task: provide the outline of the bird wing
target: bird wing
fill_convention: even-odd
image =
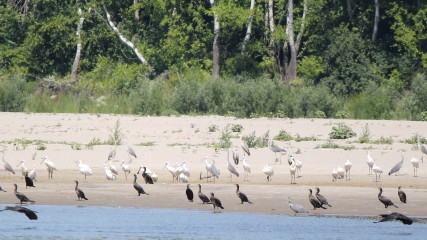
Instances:
[[[403,162],[403,158],[402,160],[392,167],[393,168],[389,171],[388,175],[390,175],[398,171],[399,171],[402,166]]]

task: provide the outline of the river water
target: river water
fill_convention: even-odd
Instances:
[[[35,221],[28,220],[25,215],[17,212],[7,211],[0,212],[0,239],[140,239],[316,239],[427,239],[427,224],[423,222],[416,222],[411,225],[404,225],[400,222],[373,223],[375,219],[367,217],[303,216],[297,216],[250,213],[230,213],[223,210],[219,214],[212,211],[200,211],[180,209],[169,209],[118,207],[91,207],[39,205],[31,205],[27,207],[37,212],[39,219]],[[5,205],[0,205],[1,210]]]

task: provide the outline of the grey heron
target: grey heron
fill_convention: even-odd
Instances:
[[[224,207],[222,205],[221,201],[217,198],[215,197],[213,192],[211,192],[211,195],[210,200],[214,208],[215,211],[215,208],[219,208],[224,209]]]
[[[142,194],[150,195],[149,194],[145,192],[143,188],[136,182],[137,178],[137,176],[138,175],[134,174],[134,180],[133,185],[138,194],[139,197]]]
[[[294,211],[295,215],[299,213],[306,214],[310,213],[305,209],[305,208],[298,204],[294,203],[291,202],[291,198],[289,197],[288,196],[288,201],[290,209],[293,211]]]
[[[244,153],[245,151],[247,155],[250,156],[250,151],[248,143],[246,141],[242,140],[241,142],[241,146],[244,151]]]
[[[389,171],[388,175],[390,175],[394,173],[396,173],[397,176],[398,174],[398,173],[401,168],[403,164],[404,158],[403,153],[401,153],[401,161],[400,161],[392,167],[393,168]]]
[[[402,214],[395,212],[394,212],[390,214],[383,214],[379,215],[379,217],[383,218],[379,221],[373,223],[377,223],[389,221],[400,221],[404,224],[407,225],[411,225],[413,222],[414,221],[410,218]]]
[[[4,150],[1,150],[2,154],[3,154],[2,156],[3,166],[6,172],[9,172],[15,174],[15,172],[11,165],[6,161],[5,162],[4,155],[5,155]]]
[[[379,191],[378,197],[379,201],[385,205],[385,209],[386,208],[389,206],[393,206],[397,208],[398,208],[390,199],[382,195],[383,190],[380,186],[379,189],[378,187]]]
[[[316,194],[315,195],[317,199],[318,199],[321,204],[322,205],[326,205],[330,207],[332,207],[328,202],[326,198],[322,195],[320,193],[320,189],[317,187],[315,187],[316,191]]]
[[[312,195],[312,189],[309,189],[309,200],[313,207],[314,207],[313,209],[315,210],[317,208],[321,208],[325,209],[327,208],[323,207],[320,201]]]
[[[280,153],[280,157],[279,161],[281,165],[281,160],[284,153],[285,155],[286,151],[286,150],[282,148],[275,145],[271,139],[268,142],[268,146],[270,149],[275,155],[275,161],[276,163],[278,161],[277,157],[277,153]]]
[[[239,154],[236,147],[235,146],[232,153],[233,153],[232,155],[235,165],[238,165],[239,163],[240,157],[239,159]]]
[[[75,180],[76,185],[75,186],[75,191],[79,201],[83,199],[88,200],[85,195],[83,191],[78,187],[78,182],[79,181]]]
[[[128,140],[126,137],[125,140],[128,156],[129,155],[129,160],[130,164],[132,162],[132,158],[130,156],[133,156],[136,160],[137,156],[133,148],[128,145]]]
[[[230,181],[231,183],[233,174],[237,176],[235,177],[239,177],[239,174],[232,164],[230,163],[229,158],[229,152],[231,151],[227,150],[227,168],[230,173]]]
[[[115,159],[117,149],[116,140],[114,140],[114,147],[110,152],[108,156],[108,160],[112,160]]]
[[[25,195],[17,191],[17,184],[14,184],[15,190],[14,188],[14,193],[16,197],[20,200],[20,203],[21,205],[25,202],[35,203],[35,201],[31,200]]]
[[[202,202],[202,204],[206,204],[204,203],[208,204],[211,203],[209,198],[204,194],[201,191],[201,186],[202,185],[198,184],[199,189],[198,192],[198,196]]]
[[[420,137],[420,136],[417,132],[417,143],[418,149],[422,152],[422,156],[421,161],[423,164],[423,157],[425,153],[427,156],[427,147],[425,145],[421,144]]]
[[[8,192],[3,189],[2,188],[0,185],[0,191],[4,192]]]
[[[3,210],[0,210],[0,211],[4,211],[8,210],[17,212],[22,213],[23,213],[29,218],[27,219],[33,220],[37,220],[38,218],[39,217],[35,214],[38,213],[34,211],[24,207],[20,206],[5,206]]]
[[[192,190],[190,188],[190,184],[187,184],[187,187],[185,192],[187,197],[188,201],[193,202],[194,195]]]
[[[398,189],[398,195],[401,202],[402,203],[406,203],[406,194],[402,189],[401,191],[401,186],[399,186]]]
[[[236,184],[236,194],[239,198],[241,200],[241,204],[244,204],[242,203],[246,202],[250,204],[252,204],[252,202],[248,200],[247,196],[239,190],[239,184]]]

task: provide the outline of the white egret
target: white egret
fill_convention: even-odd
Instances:
[[[19,164],[16,165],[17,168],[20,164],[21,166],[21,174],[22,174],[21,178],[22,180],[24,176],[25,177],[28,172],[28,168],[25,166],[25,160],[21,160]]]
[[[122,169],[125,175],[126,180],[127,182],[127,175],[131,172],[131,168],[129,164],[126,164],[124,160],[123,160],[120,166],[121,166]]]
[[[371,158],[370,153],[368,150],[367,158],[367,162],[369,169],[369,174],[367,175],[372,175],[372,169],[375,163],[372,157]]]
[[[239,177],[239,174],[232,164],[230,163],[229,158],[229,152],[231,151],[227,150],[227,168],[230,173],[230,182],[232,182],[232,176],[233,174],[237,176],[235,177]]]
[[[376,176],[376,180],[374,181],[378,182],[378,178],[379,179],[382,172],[383,172],[382,170],[378,165],[374,164],[374,167],[373,165],[372,169]]]
[[[55,165],[52,161],[48,160],[48,157],[46,156],[44,156],[42,162],[39,164],[45,163],[45,164],[47,167],[48,175],[48,179],[52,179],[53,177],[53,171],[57,169]]]
[[[419,167],[419,160],[414,157],[412,157],[411,162],[413,166],[414,170],[414,177],[417,177],[417,171]]]
[[[78,163],[78,170],[79,170],[81,174],[85,175],[85,179],[86,181],[86,176],[91,176],[93,174],[91,169],[88,165],[83,163],[82,160],[79,160]]]
[[[344,165],[345,173],[346,180],[350,180],[350,171],[352,166],[352,162],[351,164],[350,160],[347,159],[347,160]]]
[[[262,172],[267,175],[267,178],[268,182],[271,181],[272,176],[274,175],[274,171],[272,167],[268,164],[263,168]]]
[[[183,173],[183,169],[181,165],[177,163],[175,165],[176,174],[176,178],[177,182],[178,182],[180,174]]]
[[[243,157],[243,166],[244,172],[245,178],[244,176],[244,181],[249,181],[248,178],[249,173],[251,173],[251,169],[249,164],[248,164],[246,160],[245,155]]]
[[[301,178],[300,172],[303,165],[302,162],[295,158],[294,157],[295,161],[296,170],[299,178],[300,176]]]

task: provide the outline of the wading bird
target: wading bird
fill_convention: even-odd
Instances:
[[[229,152],[231,151],[227,150],[227,168],[230,173],[230,182],[232,182],[232,176],[233,174],[237,176],[235,177],[239,177],[239,174],[232,164],[230,163],[229,158]]]
[[[332,181],[336,181],[338,178],[338,171],[335,169],[333,169],[332,172]]]
[[[411,162],[413,166],[414,170],[414,177],[417,177],[417,171],[419,167],[419,160],[414,157],[412,157]]]
[[[252,202],[248,200],[247,196],[239,190],[239,184],[236,184],[236,194],[239,198],[241,200],[241,204],[244,204],[242,203],[246,202],[250,204],[252,204]]]
[[[271,139],[268,142],[268,146],[270,149],[275,155],[275,162],[276,162],[280,161],[279,162],[281,165],[281,160],[283,155],[286,154],[286,150],[277,146],[273,143]],[[280,157],[278,160],[277,156],[277,153],[280,153]]]
[[[292,163],[289,167],[291,178],[291,184],[296,184],[296,177],[295,177],[296,175],[297,167],[296,167],[294,158],[291,159]]]
[[[29,218],[27,219],[33,220],[37,220],[38,218],[35,211],[29,209],[21,206],[5,206],[3,210],[0,210],[0,211],[4,211],[8,210],[17,212],[22,213],[23,213]]]
[[[4,150],[1,150],[2,154],[3,154],[2,156],[3,166],[6,172],[9,172],[15,174],[15,172],[12,167],[9,163],[5,161],[4,156],[5,155]],[[9,176],[10,178],[10,175]]]
[[[339,179],[344,179],[345,175],[345,171],[340,165],[338,168],[337,166],[338,178]]]
[[[420,136],[417,132],[417,145],[418,149],[422,152],[422,155],[421,162],[423,162],[423,157],[425,153],[427,156],[427,147],[425,145],[421,144],[420,137]]]
[[[249,181],[248,178],[250,172],[251,174],[251,169],[249,164],[248,164],[246,160],[245,155],[243,157],[243,162],[242,166],[243,164],[244,174],[244,181]]]
[[[380,180],[380,176],[383,171],[382,170],[378,165],[374,164],[374,167],[373,165],[372,169],[375,174],[376,178],[375,182],[376,181],[377,183],[379,178]]]
[[[413,222],[414,221],[410,218],[402,214],[395,212],[394,212],[390,214],[383,214],[379,215],[379,217],[383,218],[379,221],[373,223],[377,223],[389,221],[400,221],[404,224],[407,225],[411,225]]]
[[[21,179],[25,177],[28,172],[28,169],[25,165],[25,160],[21,160],[19,164],[16,165],[16,167],[20,166],[21,164],[21,175],[22,173]]]
[[[118,175],[118,171],[116,167],[116,165],[115,167],[112,163],[112,160],[110,160],[112,159],[108,160],[104,163],[108,162],[109,163],[108,167],[109,165],[110,170],[113,174]]]
[[[372,170],[374,169],[372,169],[375,164],[374,160],[373,159],[370,155],[370,153],[368,150],[367,159],[367,164],[369,168],[369,174],[367,175],[372,175]]]
[[[148,175],[146,171],[147,171],[147,169],[144,165],[143,169],[142,176],[143,177],[146,184],[154,184],[153,180],[150,175]],[[139,174],[139,171],[138,172]]]
[[[86,176],[91,176],[93,174],[91,169],[88,165],[83,163],[82,160],[79,160],[78,163],[78,168],[79,172],[85,176],[85,180],[86,180]]]
[[[394,173],[396,173],[396,177],[397,176],[399,171],[401,168],[403,164],[404,158],[403,153],[401,153],[401,161],[399,161],[396,165],[395,164],[389,172],[388,175],[390,175]]]
[[[112,160],[115,159],[117,149],[116,140],[114,140],[114,149],[111,150],[108,156],[108,160]]]
[[[127,144],[128,140],[126,137],[125,140],[127,151],[129,158],[129,163],[133,162],[132,161],[132,160],[131,156],[133,156],[136,160],[137,156],[134,150]]]
[[[239,154],[236,147],[234,147],[234,149],[232,151],[232,155],[235,165],[238,165],[239,163]]]
[[[75,186],[75,191],[79,201],[83,199],[88,200],[85,195],[83,191],[79,188],[78,187],[78,182],[79,181],[75,180],[76,185]]]
[[[47,167],[48,175],[48,179],[53,179],[53,171],[57,169],[55,165],[52,161],[48,160],[48,157],[46,156],[44,156],[42,162],[40,164],[46,163],[45,164]]]
[[[242,148],[247,155],[250,156],[250,151],[248,143],[246,141],[242,140],[241,143]]]
[[[305,208],[298,204],[294,203],[291,202],[291,198],[289,197],[288,196],[288,201],[290,209],[293,211],[294,211],[295,215],[299,213],[303,214],[307,214],[309,213]]]
[[[28,173],[28,177],[32,179],[33,180],[35,180],[37,173],[36,174],[36,169],[35,165],[34,165],[32,170]]]
[[[8,192],[3,189],[2,188],[0,185],[0,191],[4,192]]]
[[[345,172],[345,176],[346,180],[350,180],[350,172],[352,165],[352,164],[347,158],[347,160],[344,165]]]
[[[263,168],[262,172],[266,175],[267,175],[267,180],[268,182],[271,181],[272,176],[274,175],[274,171],[272,167],[268,164]]]
[[[110,180],[114,180],[116,179],[116,175],[113,174],[109,168],[109,166],[108,168],[105,164],[104,166],[104,171],[107,179]]]
[[[121,164],[121,167],[124,173],[126,180],[127,182],[127,176],[131,171],[130,165],[125,163],[124,159]]]
[[[28,173],[26,173],[25,178],[26,188],[31,187],[35,187],[31,178],[29,176],[28,178]]]
[[[172,180],[174,180],[171,182],[174,182],[176,177],[176,169],[174,167],[170,166],[169,162],[166,162],[165,166],[163,167],[165,168],[170,172],[172,176]]]
[[[14,188],[14,193],[16,197],[20,200],[20,203],[21,205],[25,202],[35,203],[35,201],[31,200],[23,194],[17,191],[17,184],[14,184],[15,190]]]
[[[380,192],[379,191],[378,197],[379,201],[385,205],[385,209],[386,208],[389,206],[393,206],[397,208],[398,208],[390,199],[382,195],[383,189],[380,187],[378,188]]]

